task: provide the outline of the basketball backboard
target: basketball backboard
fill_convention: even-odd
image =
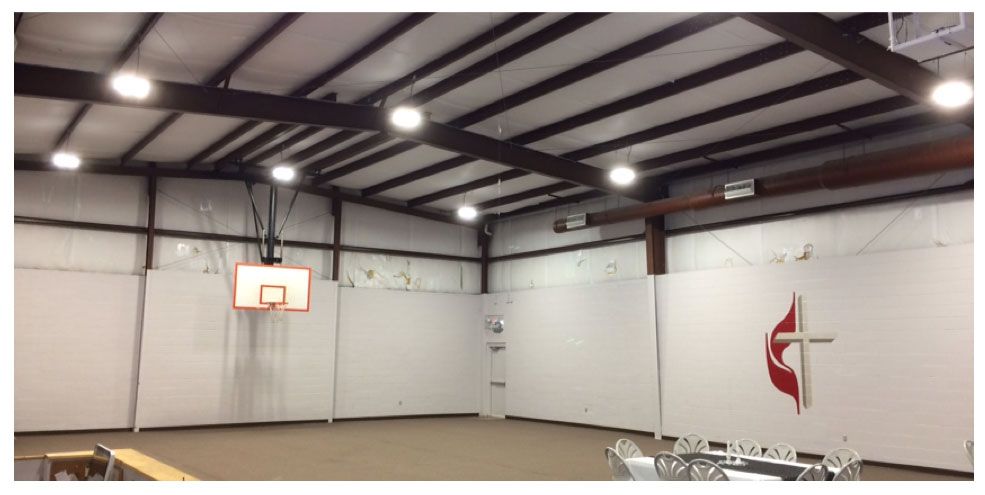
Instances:
[[[235,265],[234,282],[234,295],[233,308],[240,310],[277,310],[306,312],[310,310],[310,299],[311,269],[303,266],[269,265],[240,262]]]

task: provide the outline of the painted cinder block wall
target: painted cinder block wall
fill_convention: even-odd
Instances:
[[[841,445],[855,449],[867,460],[970,471],[962,443],[973,435],[973,243],[958,246],[909,250],[763,266],[686,272],[656,277],[657,319],[663,434],[674,437],[693,431],[717,442],[751,437],[765,446],[782,440],[803,451],[822,454]],[[836,332],[834,342],[810,344],[810,361],[814,404],[797,415],[795,400],[774,388],[767,372],[765,338],[788,312],[794,292],[803,298],[803,327],[808,332]],[[801,378],[799,345],[791,345],[782,356]]]

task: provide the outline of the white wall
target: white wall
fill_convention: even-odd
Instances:
[[[334,378],[336,307],[336,283],[313,279],[311,286],[311,311],[307,313],[286,313],[283,322],[272,322],[267,312],[231,311],[232,275],[208,275],[177,271],[151,270],[148,275],[147,297],[142,338],[136,427],[147,427],[325,419],[331,419]]]
[[[133,403],[133,388],[135,384],[137,332],[140,316],[142,277],[127,275],[87,273],[46,270],[16,269],[14,279],[14,431],[126,428],[132,425]]]
[[[506,415],[656,432],[660,434],[654,304],[651,278],[588,286],[548,288],[486,295],[484,306],[486,315],[503,315],[506,329],[498,335],[485,330],[486,342],[506,342]],[[489,388],[483,383],[483,393]]]
[[[804,452],[823,453],[840,446],[852,447],[869,460],[961,470],[969,469],[962,447],[963,440],[973,438],[973,245],[887,252],[853,257],[826,258],[792,264],[697,271],[659,276],[656,281],[663,433],[674,437],[693,431],[718,442],[747,436],[765,445],[783,440]],[[837,333],[835,341],[810,346],[814,405],[797,415],[793,399],[773,388],[766,366],[765,337],[788,312],[793,292],[803,297],[805,331]],[[801,376],[798,346],[792,345],[783,353],[787,364]]]
[[[437,294],[351,288],[341,288],[340,293],[335,417],[342,418],[427,414],[475,413],[479,411],[477,384],[479,380],[479,352],[481,337],[481,296],[457,294]]]

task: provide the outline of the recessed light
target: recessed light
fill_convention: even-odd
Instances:
[[[112,85],[115,90],[122,95],[129,98],[143,99],[150,93],[150,83],[147,79],[131,74],[119,74],[112,80]]]
[[[461,206],[457,211],[459,218],[466,220],[471,220],[477,217],[477,211],[474,207],[470,206]]]
[[[973,96],[973,92],[972,88],[967,82],[961,81],[947,81],[937,86],[932,93],[932,98],[935,103],[943,107],[952,108],[962,106],[970,102]]]
[[[422,119],[421,113],[415,109],[407,107],[396,107],[391,114],[391,122],[398,127],[409,129],[417,127],[420,123]]]
[[[619,185],[627,185],[631,183],[635,180],[636,174],[632,169],[626,166],[620,166],[610,170],[609,177],[611,181]]]
[[[52,157],[52,162],[56,167],[64,169],[77,169],[81,163],[79,156],[73,153],[63,152],[57,152]]]
[[[276,179],[282,181],[289,181],[293,179],[295,175],[295,171],[293,168],[286,166],[282,165],[274,168],[272,172],[272,176]]]

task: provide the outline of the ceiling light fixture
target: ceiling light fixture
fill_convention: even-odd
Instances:
[[[113,88],[124,97],[140,99],[147,97],[150,91],[150,82],[146,79],[133,74],[118,74],[112,81]]]
[[[632,169],[626,166],[618,166],[610,171],[609,176],[611,181],[619,185],[627,185],[631,183],[635,180],[636,174]]]
[[[967,82],[961,81],[946,81],[935,88],[932,94],[932,99],[937,105],[948,108],[953,108],[962,106],[972,101],[973,93],[972,87]]]
[[[276,179],[284,182],[292,180],[295,176],[295,171],[293,168],[283,165],[274,168],[272,172],[272,176]]]
[[[420,125],[422,118],[421,113],[415,109],[407,107],[396,107],[391,113],[391,122],[396,126],[401,128],[410,129],[415,128]]]
[[[467,220],[471,220],[477,217],[478,212],[474,207],[470,206],[461,206],[457,211],[457,215],[462,219]]]
[[[63,169],[77,169],[81,163],[79,156],[73,153],[63,152],[57,152],[52,157],[52,163],[57,167]]]

